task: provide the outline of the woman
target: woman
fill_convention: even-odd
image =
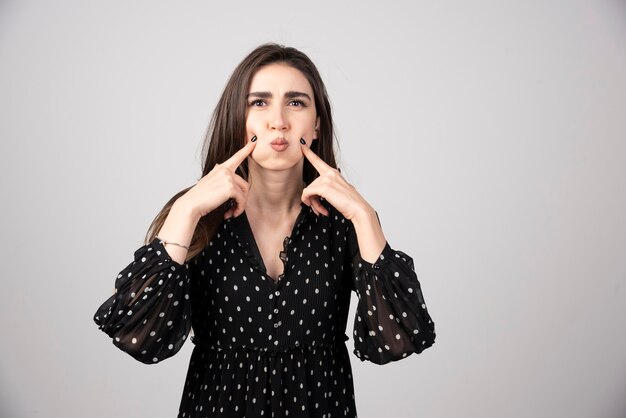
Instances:
[[[319,73],[307,56],[295,49],[267,43],[254,50],[235,69],[216,108],[209,128],[203,176],[195,185],[176,194],[155,218],[146,238],[146,244],[135,252],[134,261],[117,276],[116,293],[97,310],[94,320],[117,346],[144,363],[156,363],[177,353],[193,327],[194,347],[180,408],[179,417],[226,416],[232,417],[357,416],[351,370],[345,335],[351,291],[357,292],[358,304],[354,326],[354,352],[359,359],[382,364],[420,352],[434,343],[435,334],[410,257],[389,247],[374,210],[337,170],[333,150],[333,127],[330,104]]]

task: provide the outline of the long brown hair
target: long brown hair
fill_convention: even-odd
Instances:
[[[251,80],[260,67],[275,63],[284,63],[302,72],[313,89],[316,111],[320,121],[317,140],[312,142],[312,148],[318,156],[333,168],[337,168],[334,150],[334,134],[331,107],[325,87],[317,68],[305,54],[295,48],[269,43],[257,47],[237,66],[231,76],[213,113],[206,135],[203,147],[203,162],[202,177],[208,174],[216,164],[224,162],[244,145],[247,107],[246,97]],[[199,253],[210,241],[223,219],[226,203],[200,219],[195,229],[187,256],[187,261]],[[157,215],[150,226],[145,238],[147,244],[154,238],[164,223],[174,202],[194,186],[190,186],[175,194]],[[303,173],[303,180],[307,185],[319,175],[305,158]],[[243,162],[238,169],[237,173],[247,180],[247,162]]]

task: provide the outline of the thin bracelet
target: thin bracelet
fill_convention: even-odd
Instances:
[[[169,244],[177,246],[189,250],[189,246],[185,246],[176,242],[166,241],[162,239],[157,236],[154,237],[158,239],[158,240],[162,242],[163,245],[165,245]]]

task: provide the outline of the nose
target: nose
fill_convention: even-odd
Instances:
[[[284,131],[288,129],[288,123],[285,117],[282,107],[277,107],[271,113],[269,121],[270,129],[273,130]]]

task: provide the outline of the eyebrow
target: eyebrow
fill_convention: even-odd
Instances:
[[[295,91],[289,91],[285,93],[285,97],[289,99],[291,99],[301,97],[308,98],[306,99],[311,100],[311,98],[307,93]],[[246,98],[255,97],[265,99],[271,98],[272,97],[272,93],[267,91],[262,91],[264,92],[252,92],[248,94],[247,94]]]

